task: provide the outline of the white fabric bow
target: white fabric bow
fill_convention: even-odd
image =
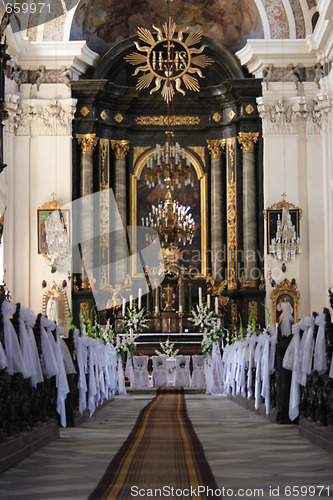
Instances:
[[[318,329],[315,347],[314,354],[314,364],[313,369],[319,372],[323,370],[327,370],[326,347],[325,331],[326,319],[325,312],[320,315],[316,317],[315,324],[319,327]]]
[[[25,378],[29,377],[29,370],[27,370],[24,358],[22,353],[17,334],[12,323],[9,318],[15,314],[16,309],[16,305],[5,300],[2,304],[2,313],[3,319],[4,337],[5,351],[7,363],[7,372],[11,375],[18,372],[23,374]]]

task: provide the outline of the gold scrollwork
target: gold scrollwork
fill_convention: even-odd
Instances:
[[[237,191],[235,171],[235,160],[236,138],[227,138],[227,184],[227,225],[228,263],[228,289],[237,289],[237,263],[236,259],[237,251]]]
[[[80,310],[82,317],[83,321],[85,322],[89,317],[90,312],[89,309],[89,303],[87,302],[81,302],[80,305]]]
[[[258,132],[254,133],[249,133],[239,132],[238,137],[238,141],[240,145],[243,152],[244,153],[250,152],[254,152],[255,150],[255,144],[256,144],[258,140],[259,134]]]
[[[299,212],[299,218],[301,218],[303,213],[303,210],[296,206],[292,203],[288,202],[285,199],[286,195],[284,192],[281,196],[283,197],[282,201],[275,203],[274,204],[263,211],[264,217],[266,220],[267,216],[267,212],[270,210],[283,210],[281,209],[286,208],[289,210],[298,210]]]
[[[192,146],[188,149],[191,149],[194,153],[198,154],[197,155],[201,160],[203,165],[205,166],[206,162],[205,161],[205,148],[201,146]]]
[[[133,149],[133,165],[135,165],[137,161],[138,158],[150,148],[149,146],[135,146]]]
[[[228,114],[227,116],[228,116],[230,120],[234,120],[233,119],[236,115],[237,114],[233,111],[235,110],[231,110]]]
[[[99,144],[99,156],[100,198],[100,263],[99,278],[101,287],[107,283],[109,256],[109,222],[110,216],[109,189],[110,185],[109,178],[109,139],[105,139],[101,138]],[[91,286],[93,287],[93,284],[90,277]]]
[[[236,325],[238,320],[238,311],[237,304],[233,303],[232,305],[231,303],[231,317],[232,323]]]
[[[200,117],[196,116],[175,116],[162,115],[158,116],[137,116],[136,121],[137,125],[144,126],[191,126],[200,124]]]
[[[257,323],[258,315],[258,305],[256,301],[250,301],[248,305],[248,317],[250,321],[252,321],[254,317]]]
[[[81,146],[82,153],[86,154],[88,153],[92,153],[98,141],[98,137],[96,137],[96,134],[90,133],[88,134],[77,134],[76,137],[78,141],[78,142]]]
[[[115,140],[111,140],[111,145],[115,152],[116,159],[125,159],[127,154],[129,150],[129,141],[127,140],[118,140],[120,141]]]

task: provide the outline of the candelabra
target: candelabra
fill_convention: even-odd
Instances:
[[[195,222],[190,211],[190,206],[187,207],[180,205],[178,201],[172,199],[170,189],[167,189],[167,191],[164,202],[160,201],[156,208],[153,204],[151,211],[146,218],[142,218],[142,226],[154,228],[158,232],[163,247],[167,247],[173,244],[177,244],[182,243],[183,245],[192,243],[195,230]],[[147,233],[146,238],[148,240],[154,236]]]
[[[174,186],[180,187],[182,186],[194,186],[191,164],[189,156],[186,154],[184,148],[181,148],[178,142],[173,145],[168,142],[166,142],[164,146],[157,144],[152,157],[151,155],[147,160],[147,163],[145,175],[146,184],[151,188],[157,184],[163,189],[165,186],[173,191]]]
[[[300,237],[297,238],[295,227],[291,220],[291,216],[287,207],[282,207],[282,216],[280,219],[280,214],[278,215],[276,237],[271,239],[270,252],[278,262],[282,262],[282,271],[285,272],[286,268],[286,263],[290,261],[295,261],[295,256],[301,252],[300,243]]]

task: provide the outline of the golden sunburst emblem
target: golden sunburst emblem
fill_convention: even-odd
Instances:
[[[133,52],[124,59],[134,66],[141,65],[134,70],[133,76],[135,76],[140,72],[145,73],[138,80],[136,87],[138,91],[149,87],[155,78],[155,87],[150,91],[150,95],[162,88],[161,93],[164,100],[168,103],[170,102],[175,93],[175,89],[185,96],[185,91],[182,87],[182,83],[187,90],[199,91],[199,80],[194,75],[204,78],[200,68],[205,68],[213,63],[212,59],[202,53],[206,46],[194,47],[200,43],[202,36],[202,31],[191,31],[184,40],[184,34],[188,28],[181,30],[176,34],[176,25],[170,17],[168,23],[164,23],[163,30],[154,26],[153,27],[157,34],[152,34],[150,30],[140,27],[138,30],[138,38],[147,45],[141,47],[138,42],[134,42],[136,48],[139,52]]]

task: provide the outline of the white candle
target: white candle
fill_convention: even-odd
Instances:
[[[130,310],[132,310],[133,302],[133,295],[131,295],[129,296],[130,306]]]
[[[182,313],[183,311],[183,306],[181,305],[179,305],[179,312]]]
[[[122,316],[125,316],[126,300],[124,297],[122,300]]]
[[[142,293],[142,288],[139,288],[138,291],[138,308],[140,311],[141,307],[141,303]]]
[[[159,310],[158,306],[155,306],[155,312],[158,313],[159,311]]]
[[[216,315],[218,315],[219,305],[219,301],[218,297],[215,297],[215,311]]]
[[[200,287],[199,286],[198,291],[199,307],[203,306],[202,305],[202,288]]]
[[[211,299],[210,294],[207,294],[207,308],[210,309],[211,301]]]
[[[133,338],[133,330],[134,329],[130,328],[130,339],[132,342]]]

